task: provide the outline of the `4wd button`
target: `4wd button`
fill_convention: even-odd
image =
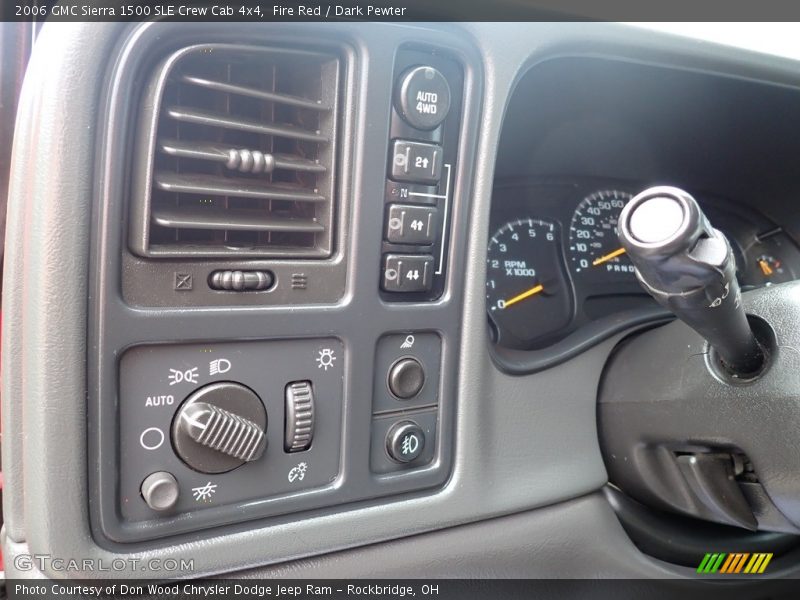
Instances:
[[[428,66],[418,66],[412,68],[403,74],[397,89],[396,103],[397,108],[404,120],[417,129],[426,130],[433,129],[440,125],[447,115],[450,107],[450,91],[448,83],[444,76],[435,68]]]

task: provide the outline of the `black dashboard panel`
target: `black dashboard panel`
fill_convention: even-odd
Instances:
[[[583,339],[571,335],[537,350],[513,350],[493,345],[494,363],[487,351],[484,275],[487,241],[508,220],[521,218],[498,186],[489,226],[492,181],[519,187],[519,207],[535,201],[523,193],[534,182],[579,183],[600,177],[588,190],[671,182],[686,187],[707,203],[722,198],[729,206],[753,206],[791,236],[797,233],[797,63],[611,24],[432,24],[330,23],[323,28],[331,40],[346,41],[357,57],[347,114],[354,135],[343,136],[349,182],[341,193],[354,207],[343,220],[335,251],[345,252],[346,282],[328,303],[175,306],[165,302],[132,302],[124,293],[129,165],[118,157],[129,146],[139,76],[130,86],[109,90],[113,69],[132,57],[122,52],[126,41],[151,26],[165,43],[181,41],[169,35],[169,23],[139,27],[118,23],[45,25],[24,91],[13,161],[4,301],[3,377],[5,551],[7,574],[21,573],[12,558],[33,552],[111,560],[141,553],[161,559],[193,557],[195,569],[167,575],[189,577],[283,562],[287,570],[306,575],[322,563],[335,576],[374,573],[375,560],[433,573],[465,574],[474,563],[501,574],[646,576],[688,574],[639,552],[620,528],[606,501],[562,503],[570,498],[585,498],[608,480],[597,442],[596,390],[605,363],[616,341],[592,319],[580,327]],[[242,356],[300,336],[306,341],[342,341],[345,355],[336,346],[315,347],[317,356],[304,356],[316,383],[325,377],[313,361],[328,347],[345,363],[340,480],[315,488],[325,494],[353,483],[355,472],[381,487],[381,498],[341,494],[334,508],[320,495],[306,494],[301,507],[265,507],[250,520],[202,531],[165,532],[150,512],[126,543],[114,540],[108,519],[121,521],[116,417],[122,408],[118,373],[126,351],[188,361],[211,349],[202,384],[220,383],[209,379],[215,360],[217,372],[242,366],[226,354],[240,344]],[[394,59],[400,48],[429,51],[432,47],[462,65],[464,78],[463,128],[452,187],[452,229],[443,293],[433,301],[391,302],[380,298]],[[386,453],[369,435],[387,433],[399,399],[389,397],[377,365],[395,365],[409,335],[438,336],[441,388],[439,423],[453,423],[449,441],[437,433],[437,467],[451,460],[452,469],[384,471]],[[223,33],[238,43],[323,41],[318,23],[185,25],[191,36]],[[464,537],[418,535],[479,521],[486,539],[505,539],[508,555],[482,543],[464,544]],[[656,118],[666,99],[682,110],[692,104],[712,115],[679,122]],[[583,561],[565,558],[574,544],[553,555],[543,538],[587,540]],[[612,331],[651,325],[657,315],[618,313]],[[528,510],[536,525],[524,539],[510,534],[519,520],[496,517]],[[633,145],[607,117],[614,106],[643,139]],[[632,100],[619,90],[634,90],[648,71],[665,83]],[[553,58],[554,56],[589,54],[672,65],[672,70],[609,59]],[[283,473],[282,490],[298,481],[316,486],[316,471]],[[138,400],[168,412],[168,394],[160,389]],[[414,406],[419,428],[432,432],[431,405]],[[341,550],[361,546],[349,574],[341,566]],[[194,514],[210,521],[215,510],[233,505],[201,505]],[[581,194],[557,221],[566,232]],[[271,438],[272,451],[286,451],[279,432]],[[587,117],[606,122],[595,129],[578,126]],[[737,99],[764,110],[734,110]],[[414,554],[430,536],[431,553]],[[78,576],[45,568],[45,576]],[[549,250],[564,253],[563,236]],[[411,494],[400,480],[416,479]],[[196,481],[207,495],[209,479]],[[161,437],[144,436],[149,447]]]

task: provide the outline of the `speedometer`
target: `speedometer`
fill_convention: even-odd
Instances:
[[[532,218],[526,218],[506,223],[491,237],[488,248],[487,269],[487,312],[497,335],[497,342],[508,347],[529,348],[565,327],[572,317],[572,293],[565,276],[561,249],[557,227],[554,223]]]
[[[625,205],[633,197],[629,193],[617,190],[602,190],[585,197],[576,208],[570,224],[569,237],[569,249],[571,269],[580,279],[600,282],[633,281],[635,270],[620,243],[617,234],[617,226],[620,213]]]

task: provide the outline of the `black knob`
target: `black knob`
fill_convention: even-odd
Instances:
[[[189,396],[179,409],[172,426],[172,441],[175,452],[190,467],[204,473],[221,473],[258,459],[263,453],[267,444],[266,436],[267,416],[262,401],[251,389],[236,383],[222,382],[204,386]]]
[[[396,106],[403,119],[416,128],[422,130],[430,130],[439,126],[446,117],[450,107],[450,89],[446,78],[435,68],[428,66],[418,66],[410,69],[402,75],[397,88],[396,99]]]
[[[662,305],[704,337],[719,355],[724,365],[736,375],[755,374],[763,365],[763,353],[751,330],[741,303],[740,289],[736,277],[735,259],[729,243],[721,232],[713,228],[693,197],[681,189],[670,187],[652,187],[635,196],[624,208],[619,218],[619,238],[636,269],[637,277],[648,292]]]

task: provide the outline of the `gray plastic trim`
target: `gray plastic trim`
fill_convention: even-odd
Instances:
[[[303,27],[290,36],[283,27],[155,25],[138,26],[124,44],[119,65],[110,73],[107,126],[99,133],[103,187],[97,190],[95,235],[108,225],[91,260],[91,276],[89,378],[89,480],[92,527],[95,540],[108,548],[135,550],[145,545],[119,546],[115,543],[144,539],[142,535],[121,536],[114,489],[119,479],[116,466],[119,453],[115,433],[119,427],[116,406],[130,400],[118,395],[116,357],[131,345],[148,343],[193,342],[212,344],[229,340],[280,339],[334,335],[344,342],[345,432],[341,449],[342,474],[326,493],[300,491],[282,502],[242,501],[223,518],[186,520],[189,527],[160,529],[160,535],[225,524],[236,518],[239,531],[255,526],[244,521],[280,514],[280,523],[296,518],[284,513],[364,500],[442,485],[449,476],[452,452],[452,425],[455,409],[456,351],[460,336],[461,294],[451,290],[463,290],[463,260],[467,226],[462,212],[454,211],[451,222],[453,252],[447,272],[447,292],[436,302],[411,301],[398,308],[378,296],[379,253],[371,250],[370,242],[382,235],[385,162],[372,149],[388,146],[393,64],[400,57],[393,50],[412,46],[429,51],[416,53],[438,65],[448,55],[451,61],[465,62],[466,49],[438,41],[404,40],[388,44],[388,53],[375,59],[375,71],[382,76],[373,82],[365,79],[367,72],[359,67],[370,55],[357,47],[359,39],[345,32],[324,35],[352,49],[349,89],[369,92],[367,98],[347,96],[345,128],[351,152],[369,155],[361,160],[346,152],[339,174],[347,184],[342,190],[342,210],[354,214],[349,229],[360,231],[359,239],[348,235],[341,251],[349,271],[348,294],[341,303],[310,307],[299,300],[284,306],[196,310],[178,306],[157,310],[129,306],[118,293],[122,274],[115,264],[124,244],[113,225],[124,219],[121,200],[125,189],[125,160],[117,151],[125,146],[128,100],[135,95],[134,83],[143,63],[162,49],[162,39],[174,44],[236,37],[247,41],[266,37],[272,43],[319,43],[320,36],[310,36]],[[436,380],[441,398],[434,459],[398,473],[369,473],[370,419],[374,341],[385,332],[412,332],[435,331],[443,340],[441,377]],[[467,204],[473,150],[478,112],[467,112],[476,102],[475,92],[468,94],[455,170],[454,196],[463,207]],[[366,130],[354,117],[368,115],[374,124]]]
[[[425,532],[533,508],[583,494],[602,485],[606,478],[597,443],[595,405],[598,378],[613,338],[554,368],[526,377],[510,377],[496,370],[486,350],[484,275],[494,157],[506,100],[521,72],[547,57],[577,53],[649,60],[793,85],[800,84],[800,71],[793,62],[606,24],[508,24],[414,25],[329,23],[324,31],[353,37],[366,62],[368,82],[383,75],[369,67],[390,60],[396,43],[416,42],[450,46],[467,57],[466,96],[480,92],[480,68],[485,74],[479,143],[469,215],[460,203],[454,215],[470,228],[469,244],[456,249],[466,274],[465,310],[461,316],[462,338],[459,348],[443,346],[444,353],[460,353],[454,470],[448,484],[438,492],[383,505],[350,506],[338,514],[309,515],[295,522],[280,522],[170,546],[138,551],[138,557],[194,557],[196,575],[225,572],[251,565],[274,563]],[[92,540],[88,517],[86,402],[86,329],[89,220],[98,97],[106,60],[126,28],[118,24],[46,24],[37,45],[22,100],[13,160],[9,244],[4,287],[3,396],[6,532],[4,547],[8,562],[23,547],[11,541],[26,540],[25,550],[61,556],[112,559],[119,554],[99,546]],[[619,570],[634,550],[626,536],[604,536],[614,515],[607,509],[584,521],[569,518],[570,513],[555,508],[542,513],[549,528],[536,540],[572,535],[603,548],[597,555],[613,562],[603,574]],[[377,271],[358,275],[348,298],[377,289]],[[517,540],[515,551],[542,558],[552,546],[544,543],[526,547]],[[384,156],[372,157],[358,151],[355,158],[382,175]],[[393,324],[407,322],[406,307],[386,307],[385,314]],[[572,561],[571,576],[597,574],[590,562]],[[144,330],[156,334],[164,319],[157,312],[152,318],[138,320]],[[280,24],[283,34],[315,31],[313,24]],[[364,232],[364,252],[377,248],[379,229]],[[455,538],[439,546],[442,552],[460,556],[464,551]],[[361,128],[377,127],[366,113],[355,116]],[[240,329],[218,325],[216,333],[239,335]],[[467,104],[465,118],[475,119],[479,106]],[[648,562],[644,573],[662,573],[655,563]],[[460,182],[468,162],[461,153]],[[383,556],[378,545],[374,558]]]

